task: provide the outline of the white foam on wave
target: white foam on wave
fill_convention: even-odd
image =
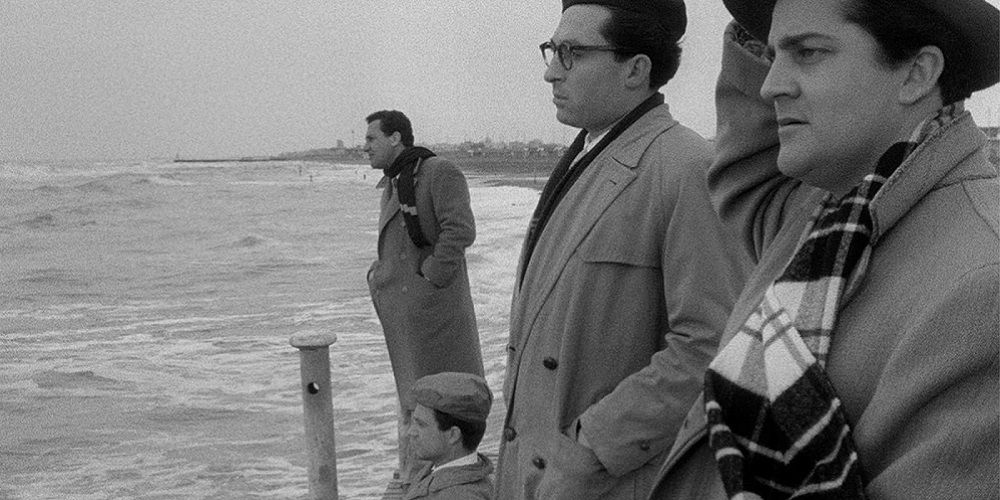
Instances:
[[[499,187],[479,187],[471,189],[473,209],[477,217],[477,238],[475,244],[466,251],[470,258],[477,262],[469,265],[471,285],[476,299],[477,314],[483,319],[505,323],[509,311],[510,295],[513,289],[515,271],[524,233],[539,195],[537,190],[518,187],[503,186]]]

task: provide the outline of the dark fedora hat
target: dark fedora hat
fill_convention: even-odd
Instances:
[[[1000,11],[985,0],[898,0],[902,2],[917,2],[941,17],[942,21],[956,30],[962,37],[962,44],[975,65],[970,83],[973,91],[989,87],[1000,81]],[[770,28],[773,9],[777,0],[723,0],[724,4],[735,20],[757,39],[766,41]]]

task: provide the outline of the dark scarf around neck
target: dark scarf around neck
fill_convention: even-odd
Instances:
[[[397,186],[397,192],[400,205],[400,209],[403,214],[404,224],[412,241],[419,249],[431,245],[424,236],[422,232],[417,211],[414,179],[416,168],[422,160],[436,156],[433,152],[426,148],[410,146],[403,150],[388,168],[384,170],[385,176],[391,179],[398,177]]]

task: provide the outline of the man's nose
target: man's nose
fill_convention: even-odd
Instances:
[[[547,67],[543,74],[543,80],[549,83],[564,79],[565,70],[566,71],[555,56]]]
[[[772,102],[780,97],[795,97],[798,92],[798,88],[785,63],[774,60],[762,85],[760,91],[760,96],[767,101]]]

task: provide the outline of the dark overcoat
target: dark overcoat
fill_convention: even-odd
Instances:
[[[377,259],[368,271],[368,282],[375,309],[382,326],[399,396],[404,407],[412,410],[412,404],[407,401],[411,385],[422,376],[445,371],[465,372],[483,375],[483,364],[464,251],[475,240],[475,225],[466,178],[453,163],[437,156],[422,161],[415,171],[416,204],[422,232],[430,245],[420,249],[413,243],[406,229],[394,183],[387,183],[381,200]]]

